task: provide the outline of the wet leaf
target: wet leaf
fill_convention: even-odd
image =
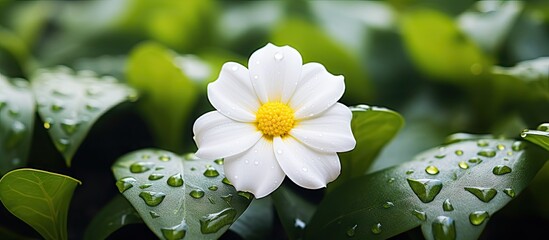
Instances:
[[[67,218],[68,208],[74,191],[77,185],[82,184],[77,180],[67,176],[35,169],[18,169],[10,172],[3,176],[0,180],[0,199],[8,211],[31,226],[46,239],[57,240],[67,240]]]
[[[67,166],[71,165],[72,158],[85,138],[95,122],[110,109],[124,101],[129,100],[135,100],[137,96],[135,91],[127,86],[118,82],[115,78],[106,76],[102,77],[98,77],[92,71],[85,71],[73,72],[69,69],[64,67],[59,67],[56,69],[38,71],[32,80],[32,86],[38,105],[38,112],[57,150],[64,156]]]
[[[11,83],[7,78],[0,74],[0,174],[4,174],[13,169],[21,167],[26,165],[28,155],[31,143],[34,124],[35,105],[33,96],[27,81],[21,79],[13,80]]]
[[[245,210],[253,197],[250,193],[237,192],[224,178],[222,161],[200,160],[191,155],[181,157],[170,152],[153,149],[146,149],[129,153],[117,160],[112,169],[117,180],[116,184],[119,190],[133,206],[147,225],[160,239],[178,239],[184,237],[191,239],[218,239],[229,227]]]
[[[417,155],[414,160],[349,181],[327,195],[319,206],[306,231],[307,240],[320,238],[339,239],[352,236],[358,239],[386,239],[421,225],[425,239],[477,239],[491,216],[503,207],[524,190],[545,162],[545,158],[539,157],[537,148],[525,148],[527,143],[513,140],[495,139],[481,139],[479,140],[465,140],[429,150]]]

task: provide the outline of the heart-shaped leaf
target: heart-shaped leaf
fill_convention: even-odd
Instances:
[[[131,53],[128,62],[126,74],[128,83],[141,92],[143,96],[139,103],[145,117],[148,122],[155,137],[157,144],[162,148],[174,151],[179,149],[182,145],[185,122],[196,100],[197,92],[195,84],[191,80],[177,65],[176,54],[163,46],[152,42],[146,42],[137,46]]]
[[[110,234],[123,227],[129,224],[139,223],[143,222],[140,216],[127,199],[120,195],[116,195],[110,202],[101,209],[92,220],[90,224],[88,225],[84,234],[84,240],[107,239]]]
[[[3,176],[0,180],[0,199],[8,211],[28,224],[32,227],[46,239],[57,240],[63,240],[67,239],[67,215],[69,206],[72,196],[74,190],[81,182],[73,178],[59,174],[33,169],[18,169],[10,172]]]
[[[14,80],[12,85],[5,76],[0,75],[0,174],[4,174],[13,169],[21,167],[26,164],[32,137],[34,122],[35,106],[32,93],[28,86],[28,82],[21,80]]]
[[[181,157],[165,150],[145,149],[130,153],[117,160],[112,169],[117,180],[116,184],[121,193],[126,197],[139,213],[144,221],[157,236],[163,239],[180,239],[184,237],[191,239],[218,239],[244,211],[254,196],[249,193],[236,191],[223,175],[223,160],[210,161],[197,159],[191,154]]]
[[[498,139],[481,139],[475,141],[467,140],[429,150],[419,155],[412,161],[349,181],[334,190],[321,202],[306,231],[307,239],[339,239],[347,237],[354,237],[358,239],[386,239],[421,225],[425,239],[477,239],[486,225],[489,217],[508,203],[522,191],[545,163],[545,159],[533,157],[540,148],[532,147],[525,151],[526,142]]]
[[[351,108],[353,115],[351,126],[353,133],[357,143],[354,150],[340,154],[342,169],[341,173],[337,180],[330,184],[330,188],[334,187],[351,178],[363,175],[371,165],[376,157],[383,148],[398,132],[404,124],[404,120],[400,114],[385,108],[376,107],[372,107],[365,105],[359,105]]]
[[[126,100],[135,100],[137,96],[135,91],[124,84],[118,83],[115,78],[106,76],[102,77],[98,77],[92,71],[80,71],[76,73],[65,67],[58,67],[57,69],[49,70],[40,70],[32,80],[32,87],[39,107],[38,111],[53,142],[58,151],[64,156],[67,166],[70,166],[72,159],[78,148],[95,122],[111,108]]]

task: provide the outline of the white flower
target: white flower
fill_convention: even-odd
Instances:
[[[258,199],[268,195],[280,186],[286,175],[299,186],[310,189],[316,189],[324,187],[339,176],[341,168],[337,152],[351,151],[356,143],[350,127],[352,113],[346,106],[337,102],[343,94],[345,88],[343,76],[333,76],[320,63],[308,63],[302,66],[302,57],[296,50],[288,46],[280,47],[270,44],[252,53],[248,65],[249,69],[237,63],[229,62],[224,64],[217,80],[208,85],[208,98],[217,111],[208,112],[196,120],[193,129],[198,150],[196,154],[199,158],[208,159],[225,158],[224,173],[237,190],[252,192]]]

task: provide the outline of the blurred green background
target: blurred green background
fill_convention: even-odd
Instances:
[[[11,78],[31,79],[37,69],[64,65],[77,70],[91,70],[100,75],[111,75],[140,91],[141,98],[135,103],[125,103],[113,109],[98,121],[76,154],[71,168],[67,168],[48,137],[38,116],[28,163],[31,167],[64,173],[79,179],[84,183],[75,194],[69,217],[69,229],[71,237],[78,239],[94,214],[117,193],[110,170],[111,163],[124,153],[144,147],[159,147],[179,153],[196,151],[191,132],[194,119],[212,109],[205,94],[206,84],[216,79],[222,64],[228,61],[235,61],[245,65],[251,53],[268,43],[293,46],[302,54],[304,62],[321,62],[331,73],[344,75],[347,89],[341,101],[348,105],[365,104],[389,108],[402,114],[406,122],[402,131],[383,151],[369,171],[375,171],[409,160],[416,154],[441,143],[451,133],[464,132],[514,138],[525,128],[534,128],[549,119],[549,3],[545,1],[448,1],[426,0],[348,1],[305,1],[301,0],[271,1],[190,0],[176,1],[161,0],[63,1],[22,1],[0,0],[0,73]],[[494,218],[487,229],[487,238],[501,235],[494,229],[533,225],[549,224],[549,195],[545,189],[549,181],[548,167],[542,170],[529,189]],[[2,209],[2,224],[20,233],[33,231]],[[283,233],[273,233],[274,238],[284,238]]]

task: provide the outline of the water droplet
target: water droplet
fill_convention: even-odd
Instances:
[[[155,181],[153,180],[158,180],[164,177],[164,175],[162,174],[157,173],[153,173],[149,175],[148,180]]]
[[[150,211],[149,213],[152,219],[153,218],[154,219],[159,217],[161,216],[157,213],[153,211]]]
[[[426,172],[431,175],[435,175],[439,173],[439,169],[437,167],[430,165],[431,166],[427,166],[425,169]]]
[[[141,158],[146,160],[149,159],[150,159],[150,155],[148,154],[143,154],[141,157]]]
[[[179,187],[183,185],[184,183],[183,177],[182,176],[180,172],[169,177],[167,181],[167,184],[172,187]]]
[[[455,153],[457,156],[461,156],[465,153],[461,150],[456,150]]]
[[[481,225],[489,216],[488,212],[484,211],[476,211],[471,213],[470,212],[469,219],[470,223],[476,226]]]
[[[211,186],[207,188],[211,191],[217,191],[218,190],[218,186],[214,185]]]
[[[396,179],[392,177],[388,179],[387,182],[389,183],[393,183],[395,180]]]
[[[232,194],[228,194],[224,196],[219,197],[222,199],[228,204],[230,205],[230,203],[232,200],[233,195]]]
[[[130,165],[130,172],[135,173],[142,173],[148,171],[152,168],[153,168],[155,164],[151,162],[137,162]]]
[[[204,172],[203,175],[207,177],[215,177],[219,176],[219,172],[214,168],[212,166],[208,166]]]
[[[284,152],[280,149],[279,148],[276,152],[278,153],[276,154],[282,155],[283,153]]]
[[[254,197],[252,193],[242,191],[238,191],[237,195],[238,194],[240,196],[245,198],[249,200],[253,199],[253,197]]]
[[[53,124],[53,120],[51,119],[46,119],[43,124],[43,127],[46,129],[50,129],[51,125]]]
[[[477,146],[482,147],[487,147],[489,145],[488,141],[484,140],[478,140],[477,142]]]
[[[386,209],[392,208],[394,205],[394,203],[389,201],[387,203],[386,201],[383,205],[383,208]]]
[[[100,109],[99,104],[96,102],[88,102],[85,106],[86,110],[91,111],[96,111]]]
[[[274,54],[274,57],[276,61],[281,61],[284,57],[284,55],[282,53],[278,52]]]
[[[301,230],[304,229],[305,229],[306,225],[306,223],[302,220],[298,218],[296,218],[294,222],[294,227]]]
[[[201,198],[205,195],[204,191],[203,191],[199,189],[194,189],[188,194],[192,197],[196,199],[200,199]]]
[[[219,165],[223,165],[224,163],[224,159],[217,159],[213,161],[215,162],[215,163]]]
[[[166,162],[170,160],[171,159],[170,156],[167,155],[167,154],[163,154],[157,158],[161,161]]]
[[[66,134],[71,135],[75,133],[78,129],[80,125],[79,121],[78,120],[70,119],[64,119],[61,123],[61,127]]]
[[[510,173],[512,170],[511,168],[505,165],[497,165],[492,169],[493,174],[498,175],[502,175]]]
[[[468,169],[469,167],[469,165],[464,161],[460,161],[458,164],[459,168],[464,169]]]
[[[136,179],[132,177],[126,177],[119,179],[116,183],[116,185],[120,193],[122,193],[131,188],[136,181]]]
[[[497,191],[496,190],[492,188],[476,187],[465,187],[464,189],[476,196],[479,199],[484,202],[488,202],[494,198],[497,193]]]
[[[139,198],[140,196],[148,206],[156,206],[160,204],[163,200],[165,198],[166,194],[161,192],[145,191],[144,191],[139,194]]]
[[[435,240],[452,240],[456,239],[456,235],[455,222],[452,218],[445,216],[438,216],[433,220],[432,225],[432,230],[433,236]]]
[[[519,141],[515,141],[512,145],[512,150],[515,151],[520,151],[524,149],[526,145],[525,142]]]
[[[482,161],[481,159],[477,157],[474,157],[470,159],[467,161],[470,163],[481,163]]]
[[[438,153],[440,154],[435,155],[435,158],[440,159],[444,158],[446,155],[447,154],[442,153]]]
[[[487,157],[491,157],[489,158],[496,156],[496,151],[494,149],[488,148],[484,148],[486,149],[481,149],[477,154],[477,155]]]
[[[347,236],[350,237],[354,237],[355,235],[355,233],[357,226],[355,223],[355,225],[349,228],[346,232]]]
[[[146,189],[152,186],[152,184],[146,183],[148,184],[143,184],[138,187],[141,189]]]
[[[374,234],[380,234],[382,232],[382,228],[380,227],[382,227],[381,223],[376,223],[378,224],[374,224],[371,228],[371,232]]]
[[[67,151],[70,145],[70,141],[69,139],[61,138],[59,139],[56,140],[58,141],[54,141],[54,144],[59,151],[63,153]]]
[[[180,224],[172,227],[166,228],[161,228],[162,235],[168,240],[179,240],[184,238],[188,229],[188,228],[187,224],[184,221]]]
[[[192,168],[189,170],[194,171],[197,169],[195,167],[190,167]]]
[[[222,179],[222,183],[232,186],[232,184],[226,177]]]
[[[233,208],[227,208],[219,212],[214,213],[204,216],[200,219],[200,229],[203,234],[215,233],[225,226],[232,224],[237,214],[236,210]]]
[[[443,186],[441,181],[436,179],[407,179],[409,185],[418,198],[423,202],[426,203],[433,201],[436,196],[438,195],[441,190]]]
[[[6,141],[4,143],[5,148],[10,149],[12,149],[16,147],[21,141],[25,137],[26,129],[25,125],[22,122],[18,121],[14,121],[11,126],[7,135]]]
[[[512,151],[508,151],[507,154],[507,156],[513,156],[513,152]],[[504,160],[505,160],[505,159],[504,158]]]
[[[453,211],[454,209],[454,208],[449,199],[446,199],[443,203],[443,210],[446,211]]]
[[[503,144],[499,144],[495,147],[499,150],[500,150],[500,151],[505,149],[505,146]]]
[[[544,123],[540,124],[537,128],[538,131],[547,131],[545,132],[549,131],[549,123]]]
[[[423,211],[416,210],[412,210],[412,215],[413,215],[417,218],[422,221],[425,221],[427,218],[426,213]]]
[[[506,188],[502,190],[504,191],[503,192],[508,196],[512,198],[514,198],[516,195],[515,191],[511,188]]]
[[[413,171],[415,170],[408,170],[404,173],[408,175],[409,175],[415,172]]]

